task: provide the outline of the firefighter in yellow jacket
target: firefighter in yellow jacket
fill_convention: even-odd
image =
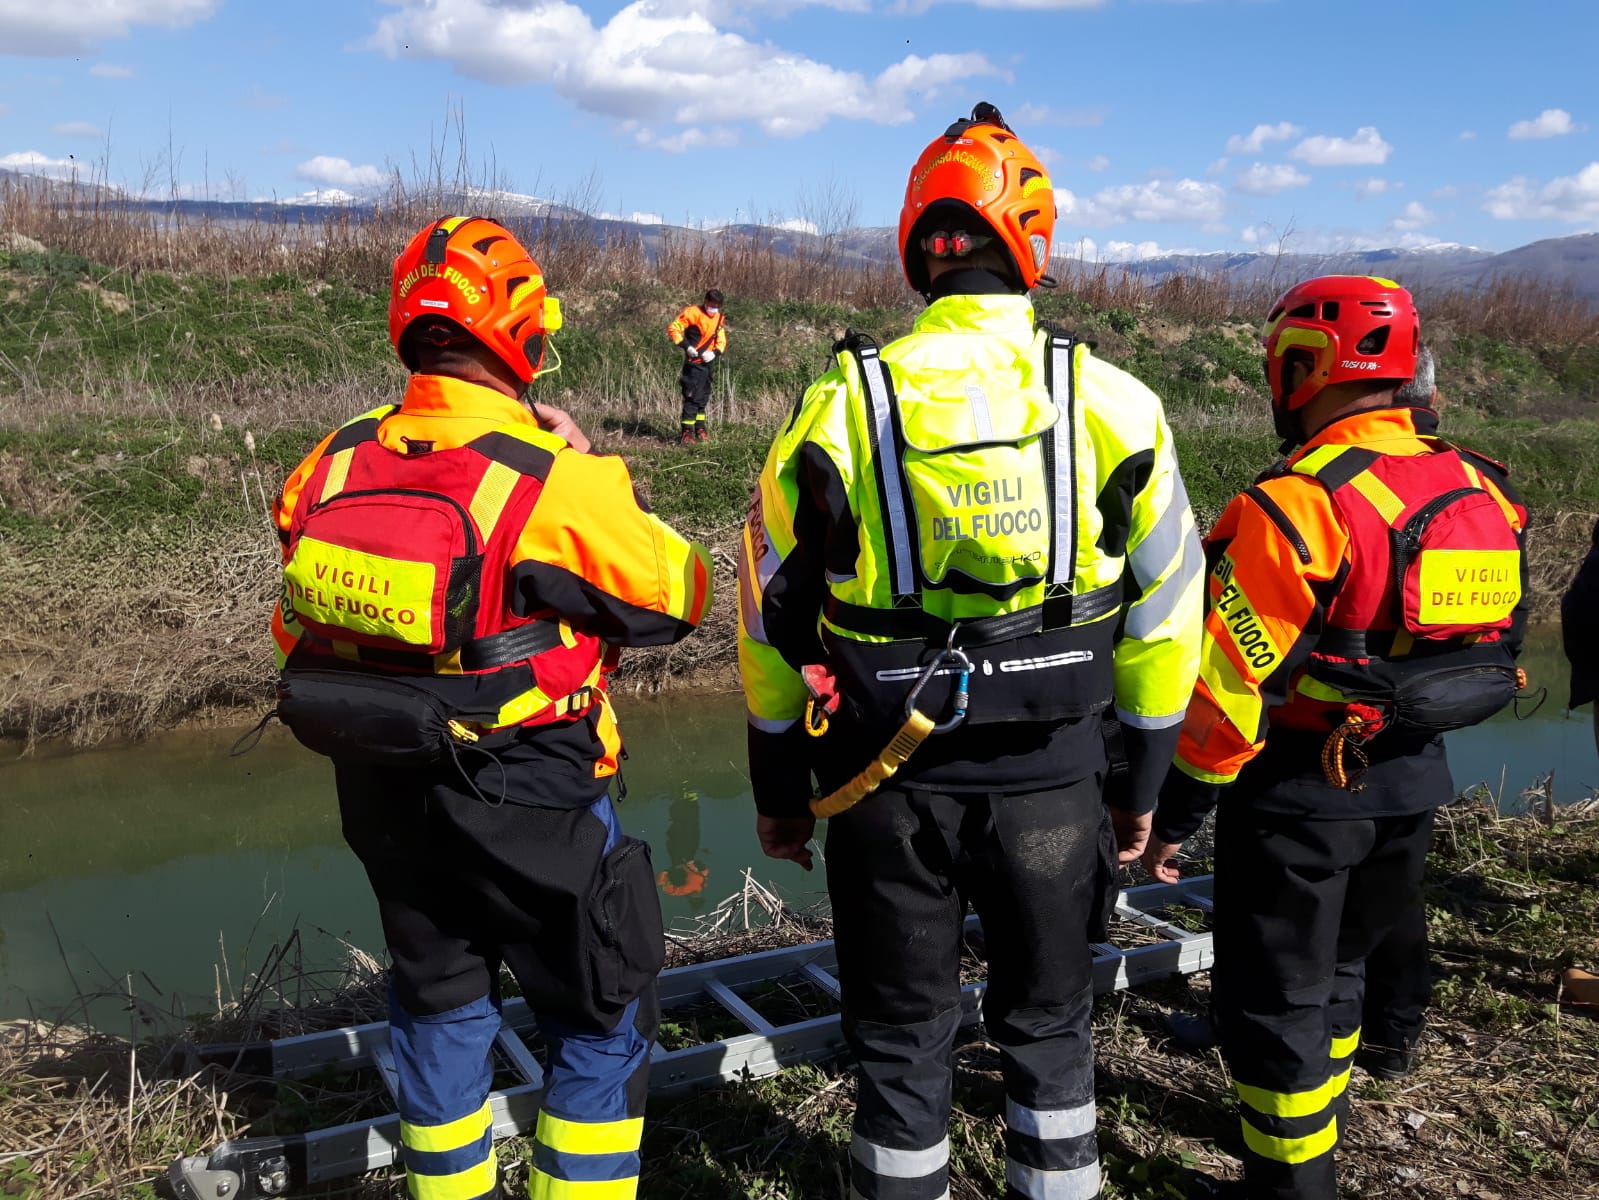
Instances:
[[[907,279],[930,301],[909,335],[882,348],[856,334],[836,346],[837,365],[806,391],[771,448],[747,517],[740,562],[740,663],[749,711],[749,756],[760,839],[767,854],[810,865],[812,775],[828,799],[827,857],[846,1035],[860,1068],[851,1155],[852,1195],[872,1200],[935,1200],[948,1194],[950,1051],[962,1010],[958,965],[967,903],[982,915],[990,969],[983,1018],[1001,1053],[1006,1091],[1008,1196],[1044,1200],[1088,1200],[1100,1194],[1090,1033],[1091,939],[1101,936],[1118,863],[1139,853],[1197,670],[1203,558],[1159,399],[1071,337],[1037,325],[1028,293],[1044,276],[1057,212],[1044,166],[986,103],[931,142],[910,174],[898,235]],[[1124,809],[1108,812],[1101,793],[1107,765],[1102,719],[1113,706],[1125,729],[1132,772]],[[850,779],[875,763],[898,771],[873,795]]]
[[[1514,698],[1525,610],[1524,510],[1500,464],[1436,438],[1436,413],[1395,395],[1415,375],[1421,331],[1412,297],[1391,279],[1327,275],[1292,287],[1271,310],[1264,338],[1274,417],[1289,454],[1279,470],[1232,500],[1207,539],[1208,603],[1200,674],[1144,861],[1159,880],[1176,880],[1175,854],[1217,800],[1214,1010],[1220,1042],[1240,1099],[1245,1180],[1236,1186],[1196,1180],[1196,1194],[1279,1200],[1337,1200],[1334,1159],[1347,1109],[1351,1064],[1360,1044],[1365,959],[1399,923],[1414,920],[1434,811],[1454,795],[1441,734],[1485,719]]]
[[[680,382],[682,395],[681,441],[685,444],[709,439],[705,411],[711,397],[714,364],[727,348],[727,333],[723,292],[713,288],[706,292],[701,304],[686,306],[667,327],[668,338],[685,353]]]
[[[392,959],[391,1040],[399,1082],[400,1134],[411,1194],[429,1200],[467,1200],[499,1194],[489,1108],[492,1046],[499,1029],[499,970],[508,966],[536,1014],[551,1053],[530,1172],[532,1200],[626,1199],[636,1194],[649,1053],[659,1015],[654,986],[664,947],[648,847],[622,833],[607,793],[621,746],[604,685],[617,646],[671,643],[687,635],[705,614],[711,598],[709,558],[641,507],[621,459],[588,455],[583,435],[560,410],[521,402],[561,316],[536,264],[506,228],[488,219],[449,217],[423,228],[394,263],[390,339],[412,376],[402,403],[362,415],[327,437],[288,479],[275,511],[285,557],[283,596],[272,624],[282,668],[278,712],[302,742],[333,759],[344,834],[369,874]]]

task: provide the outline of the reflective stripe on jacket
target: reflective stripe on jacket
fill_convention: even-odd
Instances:
[[[902,702],[926,650],[958,625],[957,644],[995,647],[992,653],[974,651],[971,722],[1010,719],[1048,721],[1086,715],[1113,702],[1126,727],[1153,735],[1148,756],[1163,771],[1194,680],[1199,640],[1202,554],[1159,400],[1133,378],[1036,328],[1026,297],[958,294],[934,301],[917,320],[912,333],[882,349],[840,354],[836,367],[809,388],[770,450],[746,523],[740,561],[740,665],[753,729],[780,736],[801,718],[807,698],[800,667],[830,661],[854,704],[878,716]],[[888,369],[880,387],[869,364],[875,356]],[[942,684],[928,689],[928,712],[939,705]]]
[[[566,720],[596,703],[610,646],[665,644],[681,639],[703,618],[712,597],[709,555],[640,507],[621,459],[573,453],[563,440],[540,429],[527,408],[491,389],[448,378],[414,375],[401,406],[369,412],[328,437],[288,478],[275,513],[287,564],[310,507],[371,490],[404,488],[408,462],[437,476],[446,452],[471,447],[476,453],[447,460],[459,464],[460,485],[440,485],[442,494],[468,515],[483,558],[482,592],[468,653],[406,656],[383,652],[384,638],[353,636],[348,640],[312,634],[295,619],[295,602],[280,603],[272,621],[279,664],[332,658],[367,669],[453,677],[516,676],[527,686],[510,686],[496,678],[488,688],[495,712],[487,728]],[[550,633],[507,662],[471,661],[470,649],[495,645],[494,634],[526,636],[530,628]],[[331,603],[304,606],[330,620]]]
[[[1462,483],[1489,493],[1519,541],[1525,530],[1526,511],[1496,464],[1429,437],[1436,417],[1422,409],[1387,408],[1355,413],[1326,427],[1288,459],[1284,469],[1233,499],[1205,543],[1211,568],[1199,682],[1184,723],[1176,767],[1202,784],[1228,784],[1261,750],[1272,727],[1329,732],[1342,718],[1347,699],[1326,682],[1336,673],[1318,669],[1314,654],[1350,660],[1348,632],[1361,631],[1375,654],[1394,641],[1399,624],[1387,527],[1399,513],[1374,524],[1346,516],[1343,506],[1363,500],[1385,511],[1399,501],[1369,470],[1373,454],[1412,457],[1448,453],[1444,474],[1460,474]],[[1525,555],[1521,555],[1518,601],[1503,642],[1518,651],[1525,620]],[[1377,541],[1364,556],[1352,537],[1352,526]],[[1336,675],[1348,677],[1352,664],[1343,660]],[[1346,488],[1359,496],[1340,502]],[[1336,460],[1347,469],[1329,472]]]
[[[669,325],[667,330],[670,340],[676,345],[683,344],[688,330],[692,328],[698,332],[691,344],[697,353],[710,349],[721,354],[726,348],[725,310],[720,310],[715,314],[709,314],[699,305],[691,305],[684,308]]]

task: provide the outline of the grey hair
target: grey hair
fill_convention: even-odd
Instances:
[[[1422,346],[1418,354],[1414,377],[1395,392],[1395,400],[1397,404],[1430,407],[1433,401],[1436,384],[1435,360],[1430,347]]]

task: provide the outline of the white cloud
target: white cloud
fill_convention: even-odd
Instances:
[[[366,164],[357,165],[342,157],[318,155],[299,164],[294,171],[298,177],[340,189],[368,189],[380,186],[388,179],[386,173],[378,167]]]
[[[1562,109],[1546,109],[1537,118],[1515,122],[1509,127],[1508,138],[1515,140],[1532,140],[1552,138],[1581,132],[1585,126],[1574,123],[1569,112]]]
[[[636,144],[675,153],[681,153],[704,148],[726,148],[737,144],[738,138],[737,131],[724,126],[704,130],[697,127],[691,127],[666,136],[658,136],[651,128],[628,123]]]
[[[1354,186],[1355,193],[1361,198],[1370,198],[1386,194],[1403,185],[1378,177],[1372,177],[1357,182]]]
[[[0,53],[27,56],[67,56],[86,52],[93,44],[108,38],[125,36],[137,25],[180,27],[212,16],[222,0],[19,0],[0,0]]]
[[[134,77],[134,70],[127,66],[104,63],[99,63],[92,66],[89,70],[90,75],[98,78],[113,79],[125,79]]]
[[[1444,245],[1435,237],[1412,230],[1401,230],[1397,223],[1377,232],[1296,228],[1287,233],[1269,225],[1250,226],[1241,231],[1240,238],[1245,245],[1268,252],[1315,255],[1331,257],[1383,249],[1416,250],[1437,249]]]
[[[1067,189],[1055,189],[1060,218],[1076,225],[1100,226],[1132,222],[1206,222],[1219,220],[1225,211],[1225,193],[1220,185],[1186,178],[1178,180],[1156,180],[1107,188],[1089,197],[1077,197]]]
[[[0,156],[0,169],[55,178],[68,178],[84,172],[83,166],[71,156],[64,158],[54,158],[35,151],[22,151]]]
[[[1025,103],[1018,108],[1005,114],[1007,122],[1023,133],[1028,126],[1045,125],[1059,125],[1075,127],[1097,127],[1103,125],[1109,114],[1109,108],[1102,106],[1058,109],[1048,105]]]
[[[1437,220],[1437,216],[1418,201],[1411,201],[1391,223],[1390,228],[1395,231],[1404,232],[1417,230]]]
[[[1460,192],[1460,188],[1455,185],[1443,185],[1432,190],[1430,194],[1433,199],[1450,199],[1458,196]]]
[[[381,18],[368,44],[389,57],[446,61],[466,76],[505,85],[545,84],[583,110],[630,123],[636,140],[648,121],[648,145],[681,148],[731,117],[753,122],[769,136],[798,136],[837,118],[892,124],[912,119],[911,98],[933,95],[955,82],[982,75],[1007,77],[978,52],[908,56],[871,78],[718,29],[697,6],[682,0],[634,0],[597,27],[584,8],[565,0],[385,0],[396,10]]]
[[[1274,124],[1258,124],[1248,135],[1235,135],[1229,138],[1226,144],[1226,149],[1229,154],[1260,154],[1268,142],[1288,140],[1301,134],[1303,130],[1300,126],[1285,121]]]
[[[1320,135],[1304,139],[1290,151],[1290,156],[1314,166],[1379,165],[1386,162],[1394,148],[1383,139],[1375,126],[1363,126],[1350,138]]]
[[[1049,146],[1035,143],[1031,147],[1041,162],[1051,169],[1058,169],[1063,168],[1067,161],[1066,157],[1057,150]]]
[[[1207,178],[1217,178],[1226,172],[1230,162],[1230,157],[1223,156],[1212,161],[1207,167],[1205,173]]]
[[[102,136],[103,130],[92,123],[79,121],[57,123],[50,127],[50,132],[58,136],[66,137],[97,138]]]
[[[1311,182],[1311,177],[1290,164],[1270,164],[1257,162],[1239,175],[1235,182],[1236,190],[1246,194],[1260,196],[1273,196],[1289,189],[1306,186]]]
[[[1476,140],[1478,134],[1472,130],[1464,130],[1458,136],[1458,140],[1463,141],[1469,141]]]
[[[1541,186],[1534,181],[1520,176],[1488,191],[1484,207],[1493,217],[1504,220],[1556,220],[1573,224],[1599,224],[1599,160],[1589,164],[1575,175],[1557,178]]]
[[[1111,161],[1105,156],[1101,154],[1091,157],[1085,164],[1086,168],[1092,172],[1102,172],[1107,169],[1111,165]]]

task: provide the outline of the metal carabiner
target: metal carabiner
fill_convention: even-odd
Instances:
[[[954,633],[952,629],[949,644],[932,661],[908,693],[905,704],[905,715],[908,720],[916,710],[916,702],[929,683],[948,663],[956,664],[959,674],[953,699],[953,715],[947,720],[934,726],[932,732],[938,734],[947,733],[961,724],[966,717],[969,700],[969,680],[972,669],[972,663],[964,651],[953,645]]]

